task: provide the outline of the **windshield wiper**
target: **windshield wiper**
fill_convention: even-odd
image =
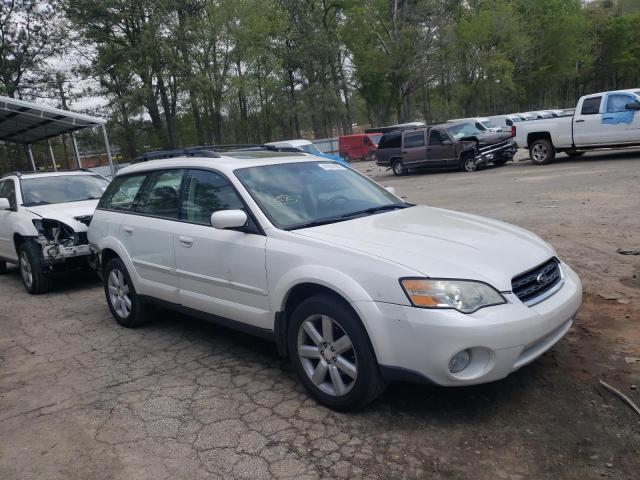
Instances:
[[[332,217],[328,217],[308,222],[294,225],[285,228],[285,230],[293,230],[297,229],[314,227],[338,222],[346,220],[341,216],[336,216]]]
[[[340,218],[349,218],[355,216],[368,214],[372,214],[385,211],[398,209],[402,209],[407,208],[414,205],[406,203],[399,204],[391,204],[373,207],[366,209],[343,214]]]

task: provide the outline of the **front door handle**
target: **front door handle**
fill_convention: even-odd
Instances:
[[[123,226],[122,228],[124,233],[127,235],[132,235],[133,233],[133,227],[129,226]]]
[[[579,120],[576,120],[575,123],[583,123],[586,121],[582,119]]]
[[[193,238],[181,235],[180,237],[179,235],[179,241],[182,246],[186,248],[191,248],[194,242]]]
[[[603,120],[611,120],[614,118],[612,117],[603,117]]]

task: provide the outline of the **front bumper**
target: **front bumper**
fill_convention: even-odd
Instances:
[[[505,143],[497,146],[488,146],[478,150],[478,153],[476,157],[476,166],[482,166],[488,164],[496,160],[506,159],[511,160],[517,151],[517,147],[514,141],[509,141]]]
[[[383,372],[405,372],[397,378],[419,379],[444,386],[457,386],[484,383],[498,380],[536,359],[560,340],[569,329],[582,301],[582,286],[577,274],[565,264],[561,264],[565,274],[565,284],[554,295],[531,307],[525,306],[514,294],[505,294],[507,304],[481,309],[469,315],[452,310],[421,309],[408,306],[378,302],[357,302],[355,306],[363,318]],[[450,373],[449,361],[456,353],[466,349],[471,349],[471,361],[468,367],[457,373]]]

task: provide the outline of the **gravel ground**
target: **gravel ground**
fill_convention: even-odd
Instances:
[[[359,163],[355,166],[412,201],[494,217],[532,230],[555,245],[560,255],[580,273],[585,286],[585,304],[568,336],[539,360],[502,381],[482,386],[452,389],[393,383],[379,400],[359,413],[339,414],[319,406],[307,397],[287,363],[279,358],[270,343],[168,312],[159,312],[157,320],[133,331],[118,327],[109,315],[100,285],[90,274],[63,279],[49,295],[34,297],[25,294],[15,269],[0,278],[0,479],[21,479],[310,478],[576,479],[599,478],[636,479],[640,470],[640,417],[617,398],[597,385],[602,378],[640,403],[640,257],[617,254],[616,249],[640,250],[640,151],[599,153],[540,167],[523,162],[476,172],[418,173],[399,178],[371,164]]]

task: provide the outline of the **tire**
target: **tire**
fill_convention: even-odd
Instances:
[[[477,170],[477,166],[475,162],[475,157],[471,155],[465,155],[461,158],[460,165],[460,169],[463,171],[469,172],[473,172]]]
[[[554,160],[556,154],[555,149],[553,145],[549,140],[545,139],[539,139],[534,141],[531,145],[529,150],[530,154],[530,158],[533,163],[537,165],[542,165],[550,163]]]
[[[288,348],[291,360],[304,386],[317,401],[332,409],[343,411],[359,408],[371,402],[380,395],[386,386],[381,376],[373,349],[363,325],[346,303],[326,294],[319,294],[311,297],[302,302],[294,311],[289,322],[288,335]]]
[[[0,275],[5,274],[7,271],[7,263],[4,261],[0,261]]]
[[[407,174],[407,169],[404,165],[401,159],[395,159],[392,163],[392,168],[394,175],[399,176],[403,176]]]
[[[52,281],[51,277],[48,273],[44,271],[41,259],[41,252],[39,248],[27,242],[24,242],[18,246],[18,266],[23,284],[27,292],[34,295],[45,293],[51,289]]]
[[[138,326],[146,321],[148,317],[149,306],[142,303],[137,295],[129,274],[123,262],[118,258],[112,258],[105,267],[103,277],[104,289],[107,303],[112,315],[119,324],[125,327],[132,328]]]
[[[583,155],[587,152],[583,151],[565,151],[566,154],[570,157],[578,157]]]

